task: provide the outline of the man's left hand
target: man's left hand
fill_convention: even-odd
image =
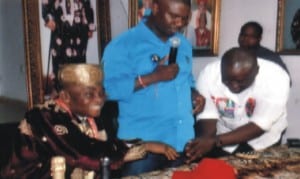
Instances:
[[[199,93],[197,90],[193,89],[192,90],[192,96],[193,110],[193,114],[195,114],[195,115],[203,111],[205,104],[205,98],[200,94]]]

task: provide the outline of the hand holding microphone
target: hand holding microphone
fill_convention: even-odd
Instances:
[[[177,76],[179,69],[178,65],[170,65],[176,63],[176,60],[178,47],[180,44],[180,40],[178,37],[174,37],[170,39],[171,46],[169,54],[169,56],[165,56],[165,57],[161,59],[155,54],[151,55],[151,59],[152,61],[157,63],[157,65],[152,74],[151,75],[154,80],[153,79],[154,82],[163,81],[168,81],[173,79]],[[164,65],[167,60],[169,65],[165,65]]]
[[[180,44],[180,39],[178,37],[174,37],[170,39],[171,45],[169,56],[169,63],[167,64],[171,64],[176,63],[176,59],[177,55],[178,47]]]

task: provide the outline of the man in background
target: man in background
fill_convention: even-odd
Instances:
[[[239,46],[243,48],[254,50],[257,56],[263,59],[271,61],[281,66],[289,75],[289,71],[286,65],[283,61],[279,55],[267,48],[262,46],[261,45],[260,43],[262,39],[263,29],[261,25],[258,22],[250,21],[246,23],[241,27],[240,32],[238,39]]]

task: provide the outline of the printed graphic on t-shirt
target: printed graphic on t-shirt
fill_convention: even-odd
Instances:
[[[215,104],[218,110],[220,116],[223,117],[234,119],[234,113],[235,105],[234,101],[231,100],[227,98],[216,98],[213,96],[211,96],[211,97]]]
[[[255,108],[256,104],[256,102],[254,98],[249,98],[246,103],[245,107],[246,113],[248,117],[251,117]]]

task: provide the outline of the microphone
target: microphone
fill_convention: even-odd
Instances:
[[[178,37],[174,37],[170,39],[171,46],[169,56],[169,63],[167,64],[171,64],[176,63],[176,59],[178,47],[180,44],[180,39]]]

